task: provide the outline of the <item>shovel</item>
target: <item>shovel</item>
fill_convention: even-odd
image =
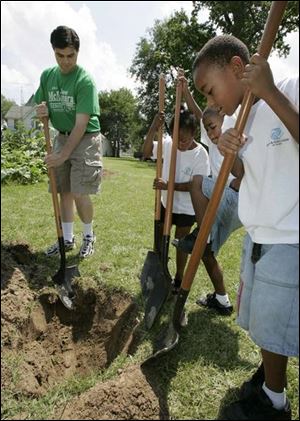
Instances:
[[[175,115],[173,132],[169,174],[167,194],[167,199],[163,233],[161,253],[161,260],[163,265],[163,269],[165,276],[169,283],[169,287],[171,286],[172,278],[169,272],[168,267],[168,256],[169,250],[170,234],[172,222],[173,201],[174,195],[175,180],[176,168],[176,161],[178,145],[179,133],[179,127],[180,109],[182,94],[182,84],[178,83],[176,89],[176,94]]]
[[[154,236],[154,244],[153,251],[148,251],[142,271],[140,281],[141,279],[142,294],[145,301],[145,312],[144,319],[147,330],[151,328],[158,313],[164,301],[164,297],[168,295],[169,291],[169,286],[165,279],[160,258],[160,240],[161,224],[160,220],[161,214],[161,190],[156,189],[155,194]],[[162,174],[162,149],[163,127],[160,127],[158,133],[157,164],[156,162],[156,178],[160,178]],[[161,73],[159,80],[159,112],[164,112],[164,107],[165,83],[164,75]]]
[[[57,191],[54,168],[49,168],[48,172],[50,183],[56,225],[60,256],[61,258],[60,267],[57,273],[51,278],[56,286],[60,300],[67,309],[72,310],[74,306],[73,300],[74,298],[74,294],[71,283],[74,277],[80,276],[77,266],[66,267],[66,259],[63,234],[61,223],[60,210],[58,200]],[[49,130],[48,119],[43,117],[43,125],[46,142],[47,153],[51,154],[51,146]]]
[[[151,292],[148,296],[146,303],[145,316],[145,323],[147,328],[151,328],[157,315],[170,292],[172,279],[168,269],[168,255],[172,214],[175,177],[177,147],[178,143],[179,123],[180,108],[182,92],[182,85],[180,84],[176,91],[175,121],[174,122],[173,138],[169,176],[167,196],[167,201],[164,224],[162,243],[159,248],[159,252],[156,253],[155,262],[156,266],[152,265],[152,271],[155,266],[155,270],[147,281],[151,288]],[[160,224],[157,223],[156,228],[156,232],[157,238],[159,238]],[[160,191],[158,191],[156,201],[159,197],[159,207],[160,205]],[[155,273],[156,278],[156,282],[153,284],[153,273]],[[151,258],[153,259],[155,255],[151,254]]]
[[[233,165],[235,158],[235,154],[226,154],[223,161],[219,175],[216,181],[215,187],[204,216],[201,225],[193,250],[192,254],[185,272],[179,293],[175,305],[173,316],[173,320],[167,328],[167,331],[163,333],[157,343],[156,349],[150,357],[143,362],[144,364],[168,352],[174,348],[179,340],[179,333],[182,327],[181,322],[185,304],[193,281],[206,246],[208,236],[211,230],[216,214],[226,183],[228,177]],[[258,51],[260,55],[267,59],[271,50],[274,41],[288,1],[273,1],[265,27]],[[242,134],[246,124],[249,113],[256,97],[248,90],[244,96],[240,111],[234,128]]]

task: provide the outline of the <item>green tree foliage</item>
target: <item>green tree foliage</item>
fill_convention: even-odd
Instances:
[[[16,105],[16,103],[12,100],[7,99],[2,93],[1,96],[1,117],[4,118],[6,114],[11,107],[12,105]]]
[[[160,73],[164,73],[166,77],[166,110],[167,118],[171,117],[175,103],[175,87],[174,80],[176,73],[174,69],[180,67],[185,70],[191,92],[201,107],[205,105],[202,99],[195,90],[191,78],[191,72],[192,64],[196,54],[207,41],[217,33],[227,33],[232,34],[243,40],[249,48],[250,53],[255,52],[263,31],[271,5],[271,1],[194,1],[194,9],[190,19],[184,11],[176,12],[170,17],[162,21],[157,20],[152,28],[148,31],[147,36],[141,38],[137,45],[135,55],[130,69],[131,75],[135,76],[140,85],[138,89],[138,97],[142,112],[146,118],[146,123],[149,128],[154,115],[158,109],[158,82]],[[289,0],[276,41],[275,47],[279,55],[287,55],[290,48],[284,41],[286,34],[298,28],[298,2]],[[206,23],[198,24],[198,18],[204,7],[209,10],[209,17]]]
[[[102,91],[99,94],[99,100],[101,112],[100,115],[100,119],[101,131],[111,142],[113,149],[114,156],[119,157],[120,155],[120,150],[125,151],[131,147],[138,149],[139,145],[141,126],[141,120],[137,106],[137,101],[131,91],[125,88],[118,89],[120,90]]]
[[[272,1],[193,1],[194,7],[193,16],[197,17],[204,8],[209,10],[209,19],[205,24],[209,31],[214,31],[219,30],[223,33],[233,35],[242,40],[247,46],[251,54],[256,51],[259,44],[271,5]],[[290,50],[290,46],[284,42],[284,37],[289,33],[295,30],[299,27],[299,1],[289,1],[286,9],[275,41],[274,46],[279,56],[287,56]]]
[[[148,36],[141,38],[137,45],[136,53],[130,68],[131,75],[135,77],[139,81],[138,96],[141,112],[145,115],[147,127],[149,127],[155,114],[158,110],[158,97],[159,75],[164,73],[166,81],[166,105],[165,107],[167,119],[169,120],[174,110],[175,102],[175,81],[177,73],[176,69],[180,67],[186,71],[187,77],[190,77],[190,72],[195,55],[204,44],[214,35],[214,31],[210,31],[202,25],[198,23],[195,17],[189,18],[185,12],[182,10],[177,12],[169,18],[162,21],[156,20],[153,28],[148,31]],[[194,92],[194,87],[191,80],[189,80],[190,90]]]
[[[35,183],[42,180],[48,172],[44,162],[44,158],[46,151],[45,140],[42,132],[35,130],[26,130],[21,122],[17,124],[17,129],[14,131],[8,129],[3,132],[1,138],[1,183],[16,182],[22,184],[28,184]]]

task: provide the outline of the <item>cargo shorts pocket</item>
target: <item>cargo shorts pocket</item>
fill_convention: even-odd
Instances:
[[[88,185],[92,185],[94,186],[100,184],[102,175],[102,166],[101,162],[97,160],[85,159],[84,168],[82,179],[82,184]]]

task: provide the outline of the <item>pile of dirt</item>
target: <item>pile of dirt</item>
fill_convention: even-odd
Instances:
[[[63,407],[58,409],[54,419],[72,420],[76,419],[91,420],[142,420],[146,419],[150,420],[165,419],[169,419],[161,414],[157,396],[151,388],[139,366],[131,366],[122,372],[117,379],[110,380],[104,383],[99,383],[78,398],[74,398]]]
[[[1,270],[1,325],[2,369],[1,384],[2,390],[13,390],[15,396],[19,395],[35,398],[42,396],[51,388],[74,374],[86,375],[109,366],[116,356],[122,352],[127,352],[132,342],[132,335],[137,323],[137,307],[129,295],[120,291],[111,292],[103,287],[98,289],[88,288],[84,290],[75,283],[76,307],[74,311],[67,310],[61,303],[54,289],[49,287],[41,290],[43,271],[38,266],[32,252],[27,244],[17,245],[1,246],[2,263]],[[62,419],[160,419],[159,401],[139,367],[132,367],[123,371],[118,378],[95,386],[69,403],[67,407],[58,410]]]

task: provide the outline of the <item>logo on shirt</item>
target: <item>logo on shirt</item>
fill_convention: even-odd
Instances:
[[[61,90],[62,91],[57,90],[55,91],[51,91],[48,93],[49,97],[49,100],[51,109],[58,111],[74,111],[75,109],[75,103],[74,98],[73,96],[69,96],[67,91]]]
[[[192,168],[190,167],[184,167],[186,168],[182,169],[182,171],[184,175],[188,175],[188,176],[192,175]]]
[[[289,138],[282,138],[284,134],[284,132],[282,128],[280,127],[276,127],[278,128],[273,128],[271,131],[270,138],[272,140],[267,143],[267,146],[276,146],[280,145],[284,142],[289,141]]]

